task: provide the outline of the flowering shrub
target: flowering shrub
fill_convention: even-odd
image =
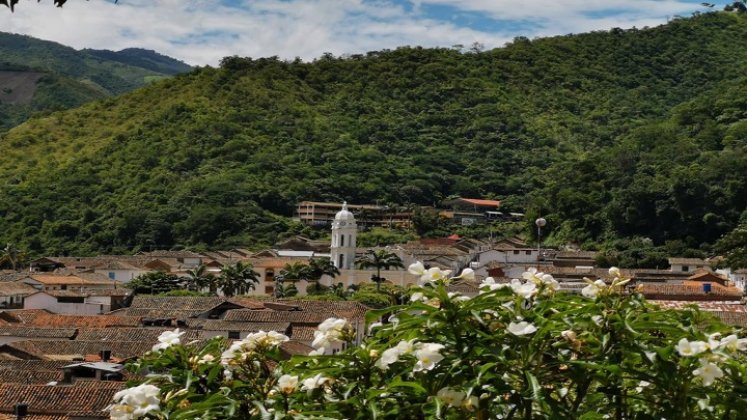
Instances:
[[[446,291],[450,273],[416,264],[409,270],[420,277],[420,286],[412,289],[410,303],[369,313],[370,321],[386,319],[386,324],[374,323],[364,343],[355,343],[356,334],[345,320],[331,319],[321,324],[315,336],[313,355],[282,360],[278,346],[288,339],[283,334],[259,332],[231,345],[221,336],[200,345],[181,345],[173,333],[158,341],[164,344],[129,367],[135,371],[148,372],[145,391],[136,387],[119,393],[111,418],[165,417],[177,419],[208,418],[361,418],[594,419],[738,419],[747,411],[747,338],[694,308],[681,311],[664,311],[647,303],[639,293],[623,290],[627,281],[613,268],[608,279],[589,280],[581,295],[559,292],[559,284],[550,275],[531,270],[509,283],[499,283],[489,277],[482,283],[479,295],[471,298]],[[334,342],[348,342],[348,349],[335,355],[322,354]],[[458,278],[473,278],[472,270],[463,272]],[[158,389],[158,401],[152,399],[154,386]]]

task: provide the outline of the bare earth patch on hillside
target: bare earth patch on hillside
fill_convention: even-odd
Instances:
[[[0,71],[0,103],[9,104],[26,104],[30,103],[36,90],[36,83],[43,75],[43,73],[37,72],[5,71]]]

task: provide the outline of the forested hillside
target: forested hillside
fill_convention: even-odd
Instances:
[[[219,69],[206,68],[150,85],[131,93],[31,121],[11,131],[1,141],[5,152],[0,164],[0,240],[49,254],[64,253],[124,252],[137,247],[186,245],[247,246],[272,242],[277,234],[295,228],[288,220],[295,202],[302,199],[431,204],[449,195],[500,197],[509,207],[548,217],[551,242],[573,241],[591,247],[623,237],[643,237],[657,245],[674,240],[680,247],[707,250],[723,234],[735,228],[747,205],[747,79],[743,76],[747,58],[747,19],[724,12],[681,19],[654,29],[602,32],[535,40],[517,39],[505,48],[472,54],[446,49],[405,48],[342,58],[324,56],[311,63],[261,59],[226,58]]]
[[[37,112],[45,113],[73,108],[94,100],[130,91],[158,79],[181,72],[189,71],[190,67],[183,63],[148,50],[130,49],[117,52],[89,50],[80,51],[55,43],[21,35],[0,32],[0,132],[10,128],[24,121]],[[17,73],[40,74],[35,80],[19,85],[13,83]],[[29,100],[19,101],[13,99],[19,89],[24,96],[30,95]]]

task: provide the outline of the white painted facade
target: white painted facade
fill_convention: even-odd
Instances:
[[[136,269],[130,270],[119,270],[99,269],[95,269],[94,272],[105,276],[112,280],[121,282],[126,283],[137,277],[141,275],[149,272],[150,271]]]
[[[43,292],[39,292],[29,296],[24,301],[24,309],[44,309],[56,314],[85,315],[96,315],[111,311],[111,297],[107,296],[92,296],[83,298],[83,303],[75,303],[61,302],[55,297]]]
[[[354,216],[347,208],[347,203],[343,203],[342,210],[337,213],[332,224],[332,238],[330,258],[335,267],[341,270],[349,270],[355,268],[357,225]]]

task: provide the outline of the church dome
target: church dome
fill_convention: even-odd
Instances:
[[[348,210],[346,201],[345,203],[344,201],[342,208],[339,212],[336,213],[334,221],[345,221],[354,222],[355,220],[353,213]]]

